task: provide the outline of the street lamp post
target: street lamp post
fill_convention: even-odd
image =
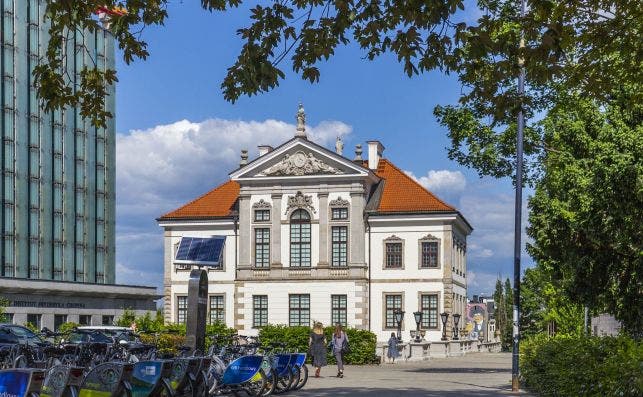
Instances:
[[[422,312],[418,311],[417,311],[413,313],[416,324],[415,341],[415,342],[419,342],[423,339],[422,338],[420,330],[420,326],[422,321]]]
[[[443,327],[443,331],[441,340],[443,341],[447,341],[448,339],[446,331],[446,325],[448,320],[449,314],[450,313],[444,312],[440,314],[440,315]]]
[[[401,333],[402,323],[404,316],[405,312],[400,309],[396,309],[394,313],[397,324],[398,329],[397,332],[397,337],[400,342],[402,341],[401,337]]]
[[[455,340],[459,340],[458,326],[461,315],[456,313],[457,314],[453,314],[454,329],[453,332],[454,334],[453,339]]]

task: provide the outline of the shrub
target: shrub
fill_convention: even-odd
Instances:
[[[641,343],[626,336],[610,337],[596,337],[561,335],[553,337],[538,335],[521,343],[522,376],[527,387],[541,396],[592,396],[596,395],[623,396],[643,396],[643,347]]]
[[[259,334],[262,345],[267,346],[273,342],[282,342],[286,344],[286,351],[307,352],[308,348],[309,335],[312,330],[308,327],[291,327],[283,325],[267,325],[261,329]],[[376,350],[376,335],[369,331],[349,328],[345,330],[350,343],[351,352],[344,357],[347,363],[357,365],[377,363]],[[325,327],[324,332],[327,341],[330,341],[335,327]],[[335,358],[329,350],[327,356],[329,364],[335,364]]]

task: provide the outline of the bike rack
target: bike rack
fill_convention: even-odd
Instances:
[[[62,364],[51,367],[46,376],[42,390],[42,393],[52,397],[61,397],[67,392],[74,390],[75,394],[71,395],[78,395],[78,391],[82,383],[84,376],[84,368],[80,367],[70,367]]]

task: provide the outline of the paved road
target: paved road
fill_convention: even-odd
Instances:
[[[296,395],[321,397],[330,396],[366,396],[389,397],[424,396],[512,396],[510,384],[511,380],[511,355],[507,353],[476,353],[461,357],[438,359],[417,363],[384,364],[377,366],[346,366],[345,377],[341,379],[336,378],[336,366],[323,367],[320,379],[312,377],[313,371],[306,387]],[[525,392],[519,395],[526,396]]]

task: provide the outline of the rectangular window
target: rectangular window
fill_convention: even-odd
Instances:
[[[331,295],[331,319],[332,325],[340,324],[344,327],[348,326],[347,325],[347,295]]]
[[[397,323],[395,317],[395,313],[396,309],[402,309],[402,295],[397,294],[395,295],[385,295],[385,328],[397,329]]]
[[[386,242],[385,245],[386,258],[385,267],[388,268],[402,268],[402,250],[403,244],[400,242]]]
[[[91,315],[79,315],[79,325],[84,326],[91,326]]]
[[[60,327],[63,324],[67,322],[67,315],[61,314],[55,314],[54,317],[54,331],[57,331]]]
[[[220,323],[225,324],[225,316],[224,295],[214,295],[209,297],[209,323],[211,324]]]
[[[177,296],[177,323],[180,324],[185,324],[187,319],[187,296]]]
[[[2,320],[2,316],[0,316],[0,321],[3,321],[10,324],[14,324],[13,323],[14,314],[12,313],[4,313],[4,320]]]
[[[255,267],[269,267],[270,259],[270,228],[255,228]]]
[[[113,326],[114,324],[114,316],[108,315],[103,315],[102,318],[102,325],[105,326]]]
[[[291,243],[290,262],[291,267],[311,267],[311,228],[310,224],[304,224],[291,224],[291,230],[290,239]]]
[[[253,295],[253,328],[259,328],[264,326],[268,324],[268,295]]]
[[[422,241],[421,244],[421,267],[426,268],[438,268],[438,241]]]
[[[270,210],[266,209],[264,210],[255,210],[254,213],[254,220],[257,222],[261,222],[270,221]]]
[[[344,207],[338,207],[336,208],[332,208],[331,211],[331,219],[334,220],[347,220],[348,218],[348,208]]]
[[[348,236],[348,226],[333,226],[331,229],[332,245],[331,262],[332,266],[347,266],[347,258]]]
[[[42,328],[41,325],[41,321],[42,315],[40,314],[27,314],[27,322],[34,326],[35,328],[39,330]]]
[[[422,318],[421,327],[427,329],[438,329],[438,298],[437,294],[423,294],[420,298],[420,310],[422,313]]]
[[[289,297],[289,326],[310,326],[310,294],[290,294]]]

